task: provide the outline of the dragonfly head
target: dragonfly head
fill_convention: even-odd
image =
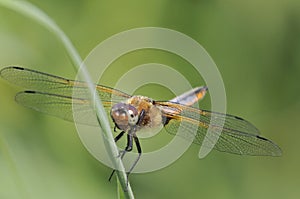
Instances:
[[[138,111],[137,110],[134,106],[124,103],[118,103],[112,106],[110,114],[112,119],[116,126],[121,130],[126,131],[128,128],[137,124],[139,117]]]

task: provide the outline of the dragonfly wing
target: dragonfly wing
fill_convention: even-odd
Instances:
[[[86,98],[89,94],[87,86],[87,83],[79,81],[75,81],[56,76],[49,74],[33,70],[15,66],[3,68],[0,72],[0,76],[11,83],[16,85],[30,90],[59,95],[67,96],[69,97],[74,96],[77,98]],[[95,85],[96,89],[101,100],[106,101],[120,101],[125,100],[131,97],[131,96],[127,94],[117,90],[105,86],[99,85]]]
[[[259,131],[254,125],[240,117],[232,115],[227,114],[208,111],[204,110],[200,110],[192,107],[184,106],[186,105],[177,104],[170,102],[157,102],[155,103],[161,106],[162,106],[162,111],[168,113],[172,113],[178,115],[184,116],[193,120],[194,121],[198,121],[204,125],[209,125],[212,120],[213,124],[217,127],[215,128],[219,127],[224,129],[228,129],[234,131],[238,133],[244,133],[256,135],[259,135]]]
[[[192,141],[197,144],[211,148],[214,143],[214,140],[217,140],[216,144],[212,147],[219,151],[243,155],[256,155],[277,156],[281,156],[281,149],[276,144],[269,140],[258,135],[259,131],[250,123],[242,118],[230,115],[201,110],[170,102],[155,102],[161,106],[163,114],[165,118],[165,127],[167,131],[172,134],[176,134],[178,128],[180,127],[184,132],[179,134],[179,136]],[[211,131],[210,136],[207,135],[207,131],[210,126]],[[203,142],[205,137],[207,142]]]
[[[69,121],[76,122],[87,125],[98,126],[98,121],[97,123],[96,115],[90,100],[79,98],[75,98],[49,93],[44,93],[36,91],[25,91],[23,92],[19,92],[16,96],[16,101],[22,105],[40,112],[55,116],[63,119]],[[109,114],[112,104],[112,102],[103,101],[103,104],[107,113]],[[73,113],[75,117],[73,119]],[[73,99],[73,104],[71,103]]]

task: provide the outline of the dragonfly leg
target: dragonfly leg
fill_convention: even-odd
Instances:
[[[127,145],[124,150],[123,149],[120,153],[121,160],[123,158],[126,153],[132,151],[133,141],[132,137],[133,137],[132,135],[128,134],[127,135]]]
[[[125,131],[123,131],[119,133],[114,139],[115,143],[116,142],[124,135]]]
[[[142,154],[142,150],[140,145],[138,137],[135,135],[133,137],[137,148],[138,154],[138,156],[131,167],[127,173],[127,179],[129,175],[132,171],[138,162]]]
[[[125,149],[120,152],[119,156],[122,160],[124,156],[125,156],[126,152],[132,151],[133,141],[132,137],[134,137],[130,134],[127,134],[127,145]],[[124,134],[126,132],[122,131],[115,139],[115,142],[119,140]],[[115,169],[114,169],[111,174],[109,178],[109,182],[110,181],[112,177],[115,172]]]

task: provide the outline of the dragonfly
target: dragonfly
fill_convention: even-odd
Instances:
[[[139,132],[144,129],[152,129],[160,125],[163,126],[168,133],[175,135],[179,127],[183,129],[185,133],[180,136],[186,139],[191,139],[194,144],[202,145],[204,138],[209,138],[206,133],[210,125],[212,136],[219,136],[213,148],[218,151],[241,155],[264,156],[280,156],[282,153],[280,147],[272,141],[261,136],[259,130],[252,124],[246,120],[240,117],[228,114],[208,111],[192,107],[191,106],[203,98],[208,90],[206,86],[201,87],[197,87],[169,101],[157,101],[145,96],[136,95],[132,96],[123,92],[106,86],[95,84],[96,91],[104,106],[111,118],[112,128],[115,131],[120,130],[119,134],[115,138],[115,143],[127,133],[127,143],[125,149],[120,152],[120,157],[123,158],[125,153],[133,150],[133,143],[135,143],[138,154],[137,158],[129,169],[128,174],[132,172],[142,154],[142,149],[139,140]],[[86,82],[72,80],[38,71],[17,66],[4,67],[0,72],[0,76],[11,83],[22,87],[29,90],[18,92],[15,98],[18,103],[26,107],[70,121],[77,122],[88,125],[98,125],[98,122],[90,116],[93,105],[92,101],[88,97],[88,87]],[[73,112],[79,112],[80,117],[73,118]],[[79,95],[73,96],[73,92],[79,93]]]

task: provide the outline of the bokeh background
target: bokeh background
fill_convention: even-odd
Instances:
[[[227,0],[143,1],[86,1],[32,0],[29,1],[43,10],[56,21],[69,37],[83,58],[100,42],[117,33],[133,28],[149,26],[169,28],[184,33],[197,41],[208,51],[220,70],[226,87],[228,113],[244,117],[256,125],[264,136],[274,140],[283,150],[283,157],[247,157],[217,152],[213,152],[201,160],[197,157],[199,146],[193,146],[175,163],[159,171],[143,174],[133,174],[130,179],[136,198],[258,198],[300,198],[300,192],[300,147],[300,91],[299,83],[300,75],[300,0],[281,0],[249,1]],[[15,103],[13,99],[16,92],[21,89],[0,81],[0,198],[79,198],[116,198],[116,181],[107,182],[111,169],[101,164],[91,156],[81,143],[73,123],[68,122],[27,109]],[[0,7],[0,67],[14,64],[74,79],[75,72],[69,59],[62,46],[51,33],[35,22],[13,11]],[[103,78],[103,82],[108,85],[113,85],[123,73],[137,65],[152,62],[166,64],[178,70],[188,78],[193,86],[204,85],[202,78],[193,74],[192,66],[176,56],[165,52],[152,50],[142,50],[125,55],[113,63]],[[154,84],[137,89],[137,93],[161,99],[168,99],[174,96],[168,89]],[[167,136],[141,141],[146,150],[157,147],[171,138]],[[205,109],[209,109],[209,96],[199,105]]]

